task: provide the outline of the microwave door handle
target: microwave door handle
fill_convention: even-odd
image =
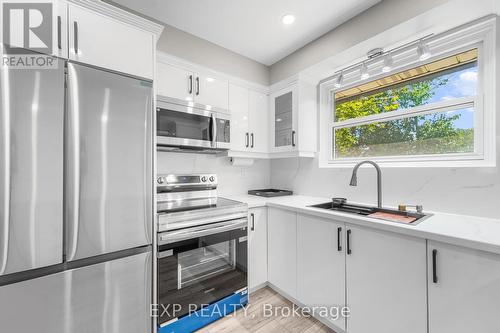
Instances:
[[[214,114],[212,112],[211,117],[212,135],[212,147],[216,148],[217,138],[217,127],[216,118]]]

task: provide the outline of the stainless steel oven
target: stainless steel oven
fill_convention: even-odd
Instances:
[[[248,208],[246,204],[217,196],[217,176],[212,174],[200,175],[166,175],[157,177],[158,207],[158,301],[162,308],[177,309],[173,311],[160,311],[158,321],[161,332],[176,332],[175,325],[186,327],[201,327],[207,323],[207,319],[191,315],[195,311],[222,303],[231,304],[235,309],[247,302],[247,220]],[[232,295],[242,295],[235,299]]]
[[[192,148],[219,150],[226,150],[230,148],[230,115],[226,112],[210,110],[172,103],[158,100],[157,105],[157,144],[161,147],[166,148],[170,147],[175,148]]]

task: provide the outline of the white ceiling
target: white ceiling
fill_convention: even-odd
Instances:
[[[269,66],[274,63],[375,4],[382,0],[141,0],[114,0],[114,2],[204,39]],[[281,21],[282,16],[289,13],[297,17],[294,24],[287,26],[283,25]]]

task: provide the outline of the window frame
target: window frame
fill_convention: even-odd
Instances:
[[[380,73],[364,81],[358,80],[338,89],[334,87],[336,77],[331,77],[320,82],[319,86],[320,118],[319,138],[320,146],[319,161],[320,167],[351,167],[360,161],[368,159],[376,161],[383,166],[396,167],[490,167],[496,166],[495,133],[495,86],[496,72],[494,64],[496,59],[494,54],[496,25],[494,20],[488,20],[486,28],[479,36],[473,25],[458,28],[446,33],[453,37],[448,38],[446,50],[435,54],[424,62],[412,62],[406,65],[395,68],[388,73]],[[396,73],[457,54],[474,48],[478,50],[477,64],[478,78],[476,95],[471,97],[463,97],[447,101],[441,101],[406,109],[372,115],[335,122],[334,117],[334,109],[335,105],[334,94],[336,90],[343,90]],[[474,152],[468,153],[381,156],[342,158],[334,158],[334,133],[335,129],[362,125],[415,116],[454,110],[474,106]],[[484,82],[492,82],[491,86],[487,90]]]

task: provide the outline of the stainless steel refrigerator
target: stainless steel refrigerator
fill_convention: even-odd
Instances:
[[[121,332],[151,332],[150,304],[151,300],[152,154],[152,82],[83,65],[60,60],[57,69],[1,69],[0,159],[0,332]]]

